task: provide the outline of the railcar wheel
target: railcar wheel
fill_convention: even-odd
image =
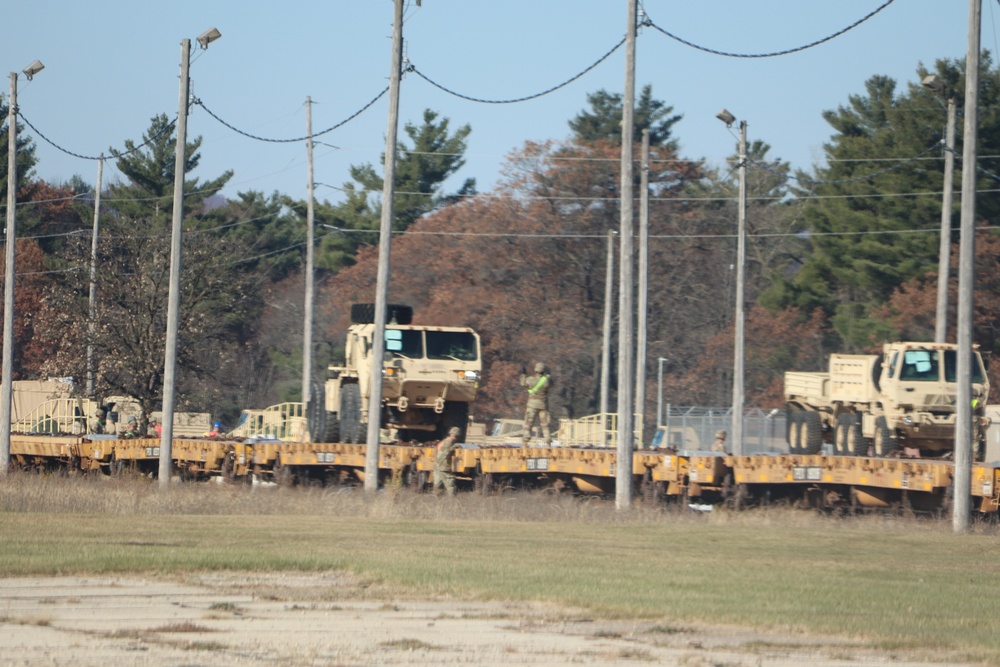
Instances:
[[[283,465],[276,461],[273,470],[274,482],[280,486],[292,486],[294,483],[294,476],[292,473],[291,467],[287,465]]]

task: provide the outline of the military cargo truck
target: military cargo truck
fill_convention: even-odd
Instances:
[[[395,429],[399,441],[427,441],[444,438],[451,426],[459,426],[464,434],[468,422],[469,406],[475,399],[481,370],[480,341],[478,334],[470,328],[413,325],[411,307],[389,304],[383,346],[381,428]],[[324,390],[325,413],[320,431],[325,442],[365,443],[369,420],[368,405],[372,383],[371,362],[374,340],[374,306],[370,304],[353,304],[351,312],[352,324],[347,331],[344,365],[331,365]]]
[[[954,450],[957,384],[957,345],[944,343],[897,342],[885,344],[881,355],[830,355],[828,372],[789,372],[785,374],[785,395],[787,414],[787,440],[791,453],[812,454],[819,453],[824,442],[832,444],[834,453],[840,455],[866,456],[870,447],[875,456],[886,456],[900,448],[906,448],[911,455],[941,455]],[[974,453],[977,460],[982,460],[987,422],[984,412],[989,393],[989,384],[978,348],[974,348],[971,369],[974,428]]]

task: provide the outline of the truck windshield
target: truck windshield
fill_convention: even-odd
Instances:
[[[386,350],[398,355],[413,358],[423,358],[423,332],[415,330],[397,330],[393,329],[390,336],[390,330],[387,330],[386,343]]]
[[[938,381],[940,376],[938,354],[937,350],[905,350],[903,357],[903,361],[900,373],[900,380],[907,381]]]
[[[945,380],[950,383],[956,382],[957,376],[957,350],[946,350],[944,355],[945,365]],[[978,353],[973,352],[971,363],[971,381],[974,383],[983,383],[985,377],[980,357]]]
[[[478,348],[476,338],[472,333],[466,332],[426,331],[427,355],[428,359],[447,359],[463,361],[474,361],[478,359]]]

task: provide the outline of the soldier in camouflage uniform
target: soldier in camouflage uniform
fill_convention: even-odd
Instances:
[[[450,466],[451,457],[458,444],[456,440],[461,430],[457,427],[452,427],[449,431],[448,436],[438,443],[435,461],[433,489],[435,493],[442,486],[449,496],[455,494],[455,479]]]
[[[520,385],[528,388],[528,397],[524,421],[523,445],[527,446],[531,438],[531,432],[536,416],[539,420],[543,438],[546,446],[551,446],[550,417],[548,398],[552,381],[544,363],[539,362],[535,365],[534,374],[529,376],[522,374],[520,378]]]

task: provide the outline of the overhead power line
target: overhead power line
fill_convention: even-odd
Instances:
[[[326,134],[346,124],[358,116],[369,108],[389,91],[388,85],[366,104],[342,121],[321,131],[308,135],[283,139],[258,136],[242,130],[224,120],[208,108],[201,99],[195,99],[193,103],[200,106],[214,119],[231,130],[246,137],[259,141],[273,143],[293,143],[315,138]]]
[[[42,139],[56,149],[68,155],[81,159],[95,161],[108,159],[108,157],[103,155],[95,156],[89,156],[80,154],[69,150],[56,143],[50,139],[33,125],[20,110],[17,117],[22,120]],[[153,142],[161,138],[172,129],[177,119],[176,117],[165,125],[163,129],[159,132],[150,137],[144,142],[135,146],[131,149],[120,151],[112,149],[112,153],[116,159],[136,152],[149,145]]]
[[[479,98],[460,93],[437,82],[418,70],[414,65],[409,64],[406,70],[413,72],[436,88],[456,97],[477,103],[494,104],[511,104],[536,99],[560,89],[575,81],[596,67],[610,56],[626,42],[624,37],[617,44],[592,64],[577,74],[558,84],[540,92],[516,98],[504,99],[493,99]]]
[[[647,18],[643,25],[651,27],[665,35],[689,47],[712,54],[737,58],[765,58],[785,55],[809,49],[831,40],[843,34],[860,25],[874,16],[894,2],[894,0],[887,0],[883,4],[862,18],[850,25],[834,33],[813,42],[796,47],[779,51],[753,54],[730,52],[715,49],[699,45],[676,35],[655,24],[651,19]]]

